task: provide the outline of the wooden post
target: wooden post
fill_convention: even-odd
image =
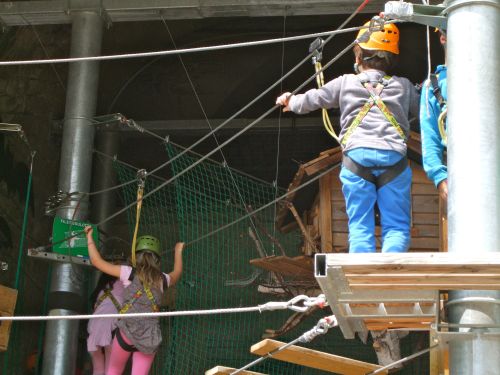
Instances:
[[[0,284],[0,316],[13,316],[15,309],[16,302],[18,293],[17,290],[5,287]],[[0,321],[0,351],[6,351],[8,347],[9,338],[12,321]]]

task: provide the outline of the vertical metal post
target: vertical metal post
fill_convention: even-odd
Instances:
[[[500,251],[500,71],[497,66],[500,59],[500,9],[499,0],[447,0],[445,4],[448,15],[447,51],[448,73],[448,146],[449,190],[448,215],[449,251],[459,253]],[[498,374],[500,366],[500,339],[479,337],[464,341],[455,340],[450,343],[450,374]],[[500,293],[495,291],[450,292],[448,310],[450,322],[465,324],[500,324]],[[461,331],[475,331],[468,328],[460,328]],[[478,331],[495,331],[484,328]]]
[[[66,192],[88,192],[90,187],[94,128],[91,120],[95,114],[99,74],[99,62],[76,62],[70,65],[69,72],[59,178],[59,189]],[[43,375],[74,374],[77,352],[77,342],[79,326],[79,321],[50,321],[47,325],[44,348]],[[70,315],[80,312],[85,302],[84,283],[85,273],[80,267],[70,263],[54,265],[51,282],[49,300],[49,315]],[[96,11],[74,12],[72,23],[71,57],[100,55],[102,36],[102,19]],[[74,213],[77,201],[72,201],[69,206],[58,211],[58,216],[68,219],[74,218],[80,220],[86,219],[88,215],[88,201],[81,202],[78,211]]]

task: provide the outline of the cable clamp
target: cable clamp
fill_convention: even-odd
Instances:
[[[143,188],[145,185],[145,181],[147,176],[147,172],[146,169],[139,169],[137,172],[136,176],[138,181],[138,185]]]
[[[317,336],[326,334],[328,331],[330,329],[337,326],[338,324],[336,317],[333,315],[325,317],[319,320],[315,327],[310,330],[306,332],[299,338],[299,342],[306,343],[304,342],[309,342],[316,338]]]
[[[130,127],[142,133],[146,132],[145,131],[145,129],[136,123],[133,119],[128,119],[130,120],[125,119],[125,124]]]

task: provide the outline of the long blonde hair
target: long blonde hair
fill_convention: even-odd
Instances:
[[[162,273],[160,269],[160,260],[158,256],[151,252],[147,251],[141,251],[137,253],[136,274],[139,278],[143,285],[149,287],[155,287],[161,290],[163,283],[163,277]]]

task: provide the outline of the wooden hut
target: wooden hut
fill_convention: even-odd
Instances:
[[[301,268],[312,272],[311,256],[316,253],[348,252],[348,221],[345,202],[341,189],[341,184],[339,176],[342,153],[340,147],[320,152],[319,157],[300,166],[288,188],[289,195],[277,215],[277,226],[281,232],[286,233],[297,229],[301,231],[303,239],[301,247],[302,256],[291,258],[284,256],[277,256],[252,260],[251,263],[259,267],[286,275],[297,274],[293,269]],[[408,144],[408,157],[413,176],[411,191],[412,196],[411,229],[411,242],[409,251],[418,252],[428,252],[447,251],[446,217],[445,206],[441,201],[437,190],[425,174],[421,165],[421,144],[419,135],[412,132]],[[381,241],[381,228],[376,225],[376,234],[377,248],[380,249]],[[319,176],[316,181],[310,181]]]

